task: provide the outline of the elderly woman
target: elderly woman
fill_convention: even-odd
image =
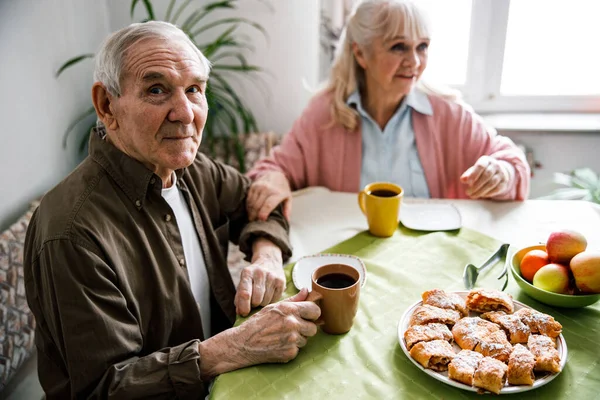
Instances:
[[[400,185],[408,196],[430,198],[461,198],[507,200],[524,200],[529,194],[530,169],[523,154],[510,139],[499,135],[484,124],[478,116],[454,100],[429,90],[419,81],[427,65],[430,32],[423,13],[411,2],[404,0],[363,0],[351,16],[341,40],[327,87],[313,98],[282,143],[269,157],[260,161],[249,174],[255,181],[247,199],[250,218],[265,219],[276,206],[283,201],[286,215],[291,213],[291,191],[310,186],[324,186],[334,191],[356,192],[370,182],[387,181]]]

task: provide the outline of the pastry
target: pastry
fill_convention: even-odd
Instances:
[[[496,394],[499,394],[505,384],[507,375],[507,365],[502,362],[490,357],[484,357],[480,362],[474,374],[473,382],[473,386],[487,390]]]
[[[409,326],[418,325],[424,325],[430,323],[440,323],[448,325],[454,325],[459,320],[461,316],[459,312],[454,310],[448,310],[428,305],[423,305],[416,308],[410,320]]]
[[[494,358],[503,362],[507,362],[512,351],[512,347],[507,338],[503,330],[498,330],[482,337],[480,341],[474,350],[485,356]]]
[[[499,326],[490,322],[477,317],[466,317],[457,322],[453,327],[452,332],[455,342],[463,349],[470,350],[474,350],[483,336],[499,330]]]
[[[538,333],[554,338],[558,337],[562,331],[562,325],[551,316],[529,308],[522,308],[513,314],[520,318],[522,322],[529,326],[532,333]]]
[[[481,317],[497,324],[505,331],[509,339],[511,344],[522,343],[526,343],[531,332],[529,326],[522,321],[516,314],[507,314],[502,311],[494,311],[482,314]]]
[[[557,373],[561,371],[561,361],[556,338],[561,334],[562,325],[549,315],[524,307],[515,312],[512,296],[496,290],[476,289],[467,294],[466,301],[462,302],[463,295],[448,293],[440,289],[433,289],[422,293],[423,305],[417,306],[410,318],[409,327],[404,333],[404,341],[411,357],[425,368],[440,372],[447,371],[448,378],[476,388],[481,393],[485,390],[499,394],[505,385],[535,385],[536,372]],[[457,355],[453,348],[453,341],[462,349]]]
[[[505,334],[498,325],[478,317],[466,317],[457,322],[452,329],[452,333],[455,341],[462,349],[477,351],[483,355],[493,357],[503,361],[507,361],[511,351],[511,346],[507,339]]]
[[[449,378],[463,383],[472,386],[474,373],[479,363],[484,357],[479,353],[468,350],[461,350],[453,359],[448,366],[448,376]]]
[[[514,303],[511,295],[497,290],[489,289],[476,289],[469,292],[467,296],[466,303],[468,309],[478,312],[499,311],[503,311],[509,314],[512,314],[514,310]]]
[[[455,293],[448,293],[443,290],[439,289],[433,289],[423,293],[422,296],[423,304],[425,304],[445,309],[451,309],[460,312],[462,316],[467,316],[468,312],[465,301],[462,297]]]
[[[560,364],[560,357],[556,347],[555,339],[544,335],[530,335],[528,342],[528,348],[535,358],[535,371],[545,371],[554,373],[558,373],[561,369]]]
[[[535,380],[534,369],[535,364],[536,364],[534,355],[524,346],[520,344],[514,345],[514,347],[508,361],[508,380],[509,384],[518,385],[533,385]]]
[[[455,355],[452,347],[449,342],[442,340],[435,340],[427,342],[420,342],[414,345],[410,351],[410,355],[425,368],[431,369],[435,371],[446,371],[448,368],[448,364],[451,362]]]
[[[410,327],[405,331],[404,336],[407,348],[410,350],[416,343],[437,340],[444,340],[450,342],[453,338],[452,334],[446,325],[438,323],[430,323],[432,324],[420,325],[415,325]]]

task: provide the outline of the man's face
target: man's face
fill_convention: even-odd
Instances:
[[[153,39],[141,41],[132,46],[125,56],[121,81],[121,96],[113,98],[110,106],[115,120],[108,128],[108,138],[120,149],[152,170],[165,181],[174,171],[188,166],[193,162],[200,144],[208,110],[205,92],[208,72],[204,68],[197,55],[186,43],[180,40]]]

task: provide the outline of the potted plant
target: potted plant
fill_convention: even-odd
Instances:
[[[573,170],[569,173],[555,173],[554,178],[554,182],[565,187],[557,189],[550,194],[540,198],[543,199],[580,200],[584,200],[600,204],[600,179],[597,173],[589,168],[582,168]]]
[[[261,71],[260,67],[248,63],[245,54],[254,48],[236,31],[239,26],[246,25],[258,30],[267,38],[266,32],[261,25],[242,17],[226,17],[215,19],[208,18],[219,10],[235,10],[240,0],[221,0],[209,1],[191,10],[191,0],[170,0],[163,20],[178,25],[213,64],[206,95],[209,109],[208,117],[204,130],[202,145],[202,150],[214,157],[217,147],[221,147],[227,160],[234,153],[240,171],[245,173],[244,147],[241,139],[244,134],[258,131],[254,115],[229,83],[232,78],[254,79],[255,73]],[[89,132],[94,125],[83,124],[96,114],[92,105],[87,110],[78,116],[67,128],[63,137],[63,148],[67,147],[68,139],[72,133],[77,133],[80,155],[85,152]],[[132,20],[136,7],[140,3],[145,9],[147,16],[142,22],[153,20],[161,20],[155,14],[152,0],[132,0],[130,10]],[[67,69],[87,59],[93,58],[94,54],[89,53],[74,57],[66,61],[56,72],[57,78]],[[213,40],[202,42],[207,32],[219,32]]]

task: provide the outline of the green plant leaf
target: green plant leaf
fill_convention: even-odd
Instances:
[[[246,133],[258,130],[254,117],[250,111],[244,106],[242,100],[233,89],[219,73],[213,73],[210,79],[214,79],[219,82],[221,86],[228,95],[235,103],[239,113],[241,121],[244,127],[242,133]]]
[[[226,9],[233,9],[236,7],[231,3],[235,2],[232,0],[227,0],[225,1],[210,3],[203,8],[198,10],[189,17],[184,24],[187,29],[191,30],[201,20],[212,12],[216,10],[221,8]]]
[[[256,71],[260,71],[260,67],[252,65],[222,65],[218,64],[213,66],[213,70],[217,70],[238,71],[249,72]]]
[[[226,58],[234,58],[238,60],[241,65],[247,65],[249,64],[246,58],[241,52],[229,51],[222,51],[212,56],[211,61],[214,65],[218,65],[218,61],[219,61]]]
[[[148,0],[143,0],[148,16],[147,20],[155,20],[155,17],[152,5],[150,1]]]
[[[239,166],[239,170],[242,174],[246,172],[245,159],[245,148],[239,136],[235,135],[234,137],[233,135],[234,141],[234,147]]]
[[[177,10],[175,14],[172,19],[173,20],[167,21],[176,24],[177,21],[185,9],[186,8],[188,7],[191,2],[191,0],[187,0],[183,2]]]
[[[215,136],[228,136],[229,133],[239,133],[240,129],[238,126],[238,121],[241,114],[239,105],[222,89],[218,86],[214,84],[215,90],[211,96],[211,103],[209,106],[209,118],[216,119],[222,118],[227,121],[226,131],[219,131],[218,129],[214,131]]]
[[[262,33],[264,37],[268,39],[268,34],[266,30],[259,24],[245,18],[235,17],[230,18],[225,18],[206,24],[190,34],[195,37],[204,32],[213,28],[218,27],[225,24],[230,24],[247,25],[252,27]],[[193,30],[193,25],[189,27]]]
[[[62,142],[63,148],[67,148],[67,142],[70,132],[81,122],[92,115],[95,114],[95,108],[92,106],[85,111],[76,118],[68,127],[63,135],[63,139]]]
[[[170,0],[169,4],[167,8],[164,20],[167,21],[169,21],[171,16],[172,11],[175,4],[176,0]]]
[[[236,2],[236,0],[225,0],[221,1],[218,1],[210,3],[203,8],[207,11],[213,11],[220,8],[234,8],[236,7],[232,4]]]
[[[139,0],[132,0],[130,10],[130,18],[133,18],[134,14],[134,11],[137,4]]]
[[[88,135],[82,135],[79,145],[78,150],[80,155],[85,155],[85,151],[87,147],[88,142],[89,142],[89,134],[94,127],[96,127],[96,123],[95,122],[89,126],[87,130],[88,134]]]
[[[190,14],[186,19],[181,26],[181,29],[189,33],[187,34],[191,36],[191,34],[189,34],[191,25],[196,18],[203,13],[203,10],[196,10]]]
[[[598,176],[592,169],[588,168],[580,168],[582,169],[577,169],[572,172],[572,175],[580,182],[585,184],[589,187],[593,188],[594,187],[598,187],[600,183]]]
[[[89,54],[85,54],[78,56],[74,57],[68,60],[62,65],[60,67],[57,71],[55,75],[56,78],[58,78],[62,72],[63,72],[68,68],[76,64],[85,59],[89,58],[93,58],[95,55],[92,53],[87,53]]]
[[[206,57],[210,59],[213,54],[218,50],[223,47],[229,45],[234,45],[237,43],[235,39],[233,39],[232,34],[238,26],[234,25],[229,28],[223,32],[212,42],[204,46],[199,46]]]

